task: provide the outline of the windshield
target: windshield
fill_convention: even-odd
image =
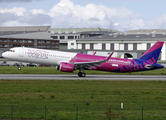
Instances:
[[[6,51],[8,52],[15,52],[15,50],[10,49],[8,50]]]

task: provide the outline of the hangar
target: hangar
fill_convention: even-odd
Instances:
[[[112,29],[96,28],[55,28],[57,29],[51,28],[50,33],[51,38],[53,38],[55,40],[59,40],[60,42],[60,49],[63,50],[67,50],[69,48],[68,43],[68,41],[77,40],[91,37],[103,35],[107,33],[115,33],[120,31],[110,30]]]
[[[139,58],[144,52],[148,49],[157,41],[166,41],[166,30],[164,31],[163,29],[162,31],[158,30],[147,30],[145,31],[141,30],[139,31],[134,31],[110,33],[104,34],[99,36],[95,36],[86,38],[69,41],[68,42],[68,49],[76,49],[80,50],[80,49],[84,50],[88,53],[92,54],[93,52],[97,50],[99,55],[103,55],[107,56],[111,53],[109,52],[115,52],[114,57],[119,56],[124,56],[124,53],[130,53],[133,57],[133,59]],[[164,45],[159,59],[162,60],[166,60],[166,54],[165,43]]]
[[[134,59],[138,58],[149,48],[157,41],[166,41],[166,30],[135,30],[123,32],[118,31],[109,29],[99,28],[51,28],[51,26],[19,26],[17,27],[0,27],[0,52],[2,53],[3,51],[12,47],[17,47],[22,46],[38,48],[46,49],[50,49],[68,51],[78,52],[88,54],[93,54],[94,51],[97,51],[96,55],[103,55],[107,56],[113,52],[114,52],[114,57],[118,57],[131,58],[131,55]],[[161,55],[160,56],[160,60],[166,60],[166,51],[165,44],[164,44]]]

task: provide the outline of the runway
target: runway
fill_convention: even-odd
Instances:
[[[166,81],[166,75],[88,75],[85,77],[78,77],[77,75],[69,74],[0,74],[0,80],[138,80],[142,81],[146,80],[145,81],[149,80],[154,81]]]

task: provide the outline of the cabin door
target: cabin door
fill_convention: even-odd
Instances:
[[[19,57],[23,57],[24,55],[23,56],[24,51],[24,47],[21,47],[19,50]]]

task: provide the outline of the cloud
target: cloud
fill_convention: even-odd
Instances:
[[[123,20],[125,21],[130,19],[133,18],[135,19],[139,17],[140,16],[134,13],[130,10],[124,7],[110,8],[106,6],[102,5],[96,5],[92,3],[88,4],[85,6],[76,5],[69,0],[61,0],[59,3],[53,6],[48,14],[54,19],[52,25],[56,27],[102,27],[109,28],[111,27],[111,23],[112,21],[116,21],[119,22]]]
[[[11,13],[18,16],[23,16],[24,12],[26,12],[26,9],[21,7],[14,7],[11,9],[4,9],[0,8],[0,13]]]
[[[32,12],[28,11],[29,12],[26,12],[24,16],[20,18],[22,19],[18,20],[21,22],[19,23],[25,23],[26,24],[27,23],[33,25],[43,25],[50,24],[52,22],[52,18],[48,15],[46,14],[42,14],[38,13],[34,14]]]
[[[0,9],[0,17],[1,15],[0,24],[2,26],[14,26],[21,25],[19,26],[28,25],[50,25],[52,21],[52,17],[47,14],[44,10],[39,9],[35,9],[28,11],[24,8],[15,7],[11,9]]]
[[[2,26],[27,25],[51,25],[52,28],[82,28],[86,27],[88,28],[93,27],[97,27],[113,29],[117,30],[122,31],[137,29],[161,29],[166,28],[166,15],[163,15],[158,18],[154,20],[148,21],[142,19],[140,15],[125,7],[108,7],[104,5],[98,5],[91,3],[88,4],[84,6],[77,5],[72,2],[69,0],[62,0],[57,4],[56,4],[51,8],[49,12],[44,11],[46,10],[40,9],[26,10],[25,8],[19,7],[14,7],[10,9],[4,9],[0,8],[0,16],[1,14],[0,25]],[[27,1],[34,1],[32,0],[24,0],[24,2]],[[4,0],[0,0],[1,3]],[[18,1],[20,0],[15,0]]]
[[[32,9],[34,10],[29,10],[34,14],[46,14],[46,12],[44,10],[40,9]]]
[[[11,13],[7,12],[8,13],[0,13],[1,18],[0,21],[0,25],[1,25],[6,22],[9,21],[14,21],[18,19],[18,16],[15,15]]]

